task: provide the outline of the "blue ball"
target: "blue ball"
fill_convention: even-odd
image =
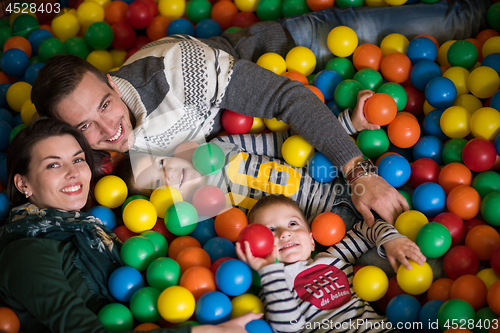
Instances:
[[[24,76],[25,83],[26,82],[30,84],[33,85],[33,83],[36,78],[37,77],[40,70],[44,65],[43,63],[37,63],[30,65],[26,70]]]
[[[497,152],[497,154],[499,154],[500,156],[500,133],[498,133],[495,138],[494,143],[495,148]]]
[[[108,281],[108,288],[110,292],[114,298],[121,302],[129,302],[135,292],[140,289],[144,287],[144,281],[142,276],[140,272],[136,269],[130,266],[122,266],[112,272]]]
[[[29,58],[26,53],[19,49],[9,49],[3,53],[0,59],[0,65],[2,70],[6,75],[14,77],[19,77],[23,76],[25,72],[29,65]]]
[[[173,20],[168,26],[167,31],[167,36],[169,36],[177,34],[185,34],[189,35],[194,36],[195,32],[195,30],[192,24],[189,20],[181,18]]]
[[[9,136],[12,130],[12,126],[10,125],[6,122],[2,120],[0,120],[0,151],[7,149],[9,146]]]
[[[335,179],[338,175],[338,169],[325,155],[318,151],[309,159],[307,169],[310,176],[315,180],[322,183],[326,183],[330,182]]]
[[[408,148],[402,148],[395,146],[394,146],[391,142],[387,151],[396,153],[404,157],[410,163],[414,161],[413,155],[412,152],[412,147]]]
[[[207,18],[200,21],[199,21],[195,28],[195,36],[196,38],[200,38],[207,39],[211,37],[220,36],[222,33],[222,29],[219,23],[211,18]]]
[[[435,61],[437,57],[437,48],[435,43],[430,39],[426,37],[423,36],[414,38],[410,41],[407,47],[406,54],[411,61],[413,65],[422,60],[428,60]]]
[[[443,300],[435,300],[429,301],[422,306],[419,313],[419,321],[422,323],[424,332],[441,332],[438,326],[438,313],[439,309],[444,302]]]
[[[201,216],[197,224],[195,229],[188,235],[194,238],[201,244],[202,248],[208,240],[218,236],[217,235],[214,225],[214,219],[209,217]]]
[[[428,113],[425,117],[423,121],[423,130],[426,135],[430,135],[436,137],[443,142],[449,139],[444,133],[441,128],[440,123],[440,119],[445,110],[435,109]]]
[[[15,126],[14,123],[14,118],[12,114],[7,110],[2,108],[0,108],[0,120],[3,121],[7,122],[12,128]],[[3,96],[0,92],[0,100],[2,100]]]
[[[441,76],[441,70],[438,65],[434,62],[430,60],[424,59],[415,64],[412,68],[410,74],[410,79],[415,88],[421,91],[424,91],[428,83],[432,78]]]
[[[388,321],[392,323],[393,328],[403,329],[404,328],[410,329],[413,327],[414,323],[418,321],[418,316],[421,306],[418,300],[414,297],[410,295],[406,294],[400,294],[391,299],[387,305],[386,310],[386,314]]]
[[[433,107],[437,109],[445,109],[452,106],[457,96],[457,90],[455,84],[448,78],[439,76],[441,77],[433,77],[428,83],[425,88],[425,96],[428,103]]]
[[[427,216],[435,216],[442,212],[445,207],[446,203],[446,196],[445,192],[442,187],[438,184],[430,182],[426,182],[418,186],[414,191],[412,197],[412,203],[415,209],[416,210],[421,212]]]
[[[14,117],[14,127],[18,126],[19,125],[24,125],[24,123],[21,117],[20,113],[18,114]]]
[[[0,90],[3,95],[3,102],[1,106],[0,104],[0,107],[4,108],[10,111],[11,109],[7,102],[6,98],[5,97],[9,88],[10,88],[11,84],[12,83],[2,83],[4,84],[0,84]]]
[[[317,73],[313,81],[313,85],[319,89],[323,94],[326,101],[334,100],[334,94],[335,90],[339,83],[343,81],[342,76],[335,71],[329,69],[325,69]]]
[[[391,154],[386,156],[379,162],[378,167],[378,174],[388,182],[392,186],[396,188],[401,186],[405,184],[409,179],[411,174],[411,168],[409,162],[402,156],[394,154]]]
[[[246,292],[252,284],[252,273],[250,268],[247,264],[240,260],[227,260],[222,263],[217,270],[215,276],[215,281],[219,289],[228,296],[237,296]]]
[[[327,104],[326,104],[332,113],[333,113],[337,118],[342,111],[343,111],[338,105],[335,100],[330,100],[332,101],[327,102]]]
[[[117,225],[116,217],[113,211],[110,209],[106,207],[102,206],[95,206],[88,210],[88,214],[94,216],[100,220],[105,226],[111,230],[115,229]]]
[[[490,101],[490,107],[494,108],[495,109],[500,112],[500,90],[493,95]]]
[[[245,326],[245,330],[250,333],[272,333],[273,331],[269,324],[265,321],[261,319],[256,319],[258,320],[253,320],[246,324]]]
[[[33,55],[37,55],[40,44],[46,39],[54,37],[52,33],[47,30],[43,29],[38,29],[32,32],[29,34],[28,39],[32,47],[32,53]]]
[[[432,159],[440,165],[442,164],[443,160],[442,161],[443,142],[434,136],[429,135],[421,137],[413,147],[413,156],[415,160],[422,158],[428,158]]]
[[[493,69],[500,75],[500,53],[491,53],[485,57],[481,63],[481,66],[485,66],[489,67]]]
[[[229,257],[236,258],[236,252],[234,244],[226,238],[222,237],[215,237],[208,240],[202,248],[209,254],[212,263],[218,259],[224,257]]]
[[[0,181],[3,185],[7,186],[8,181],[7,168],[7,158],[0,158]]]
[[[195,312],[196,318],[200,324],[205,325],[216,325],[225,321],[229,320],[231,314],[232,308],[232,304],[228,296],[221,292],[217,291],[214,291],[203,294],[196,303]]]
[[[2,192],[1,194],[0,192],[0,221],[2,221],[8,216],[10,207],[7,193]]]

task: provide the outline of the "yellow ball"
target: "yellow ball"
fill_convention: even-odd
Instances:
[[[350,56],[354,52],[358,45],[358,39],[357,35],[354,30],[346,26],[338,26],[331,30],[327,38],[327,45],[329,49],[335,56],[340,57],[346,57]]]
[[[158,218],[164,218],[166,210],[174,203],[183,201],[182,194],[175,188],[170,186],[164,187],[166,186],[161,186],[152,192],[149,200],[153,204],[156,209]]]
[[[406,50],[409,43],[409,41],[404,35],[396,33],[392,33],[384,37],[380,45],[380,49],[381,49],[384,56],[393,53],[401,53],[406,54]]]
[[[275,132],[284,131],[290,128],[290,125],[287,124],[282,121],[277,120],[276,118],[271,118],[273,119],[264,119],[264,122],[267,128],[272,131]]]
[[[112,175],[107,175],[100,179],[96,184],[94,190],[95,197],[98,203],[101,205],[111,209],[116,208],[123,204],[127,197],[128,193],[128,189],[126,183],[120,178],[116,176]]]
[[[485,107],[477,110],[471,117],[470,122],[470,126],[472,134],[477,138],[482,138],[488,140],[494,140],[496,136],[500,131],[500,112],[495,109],[491,107]]]
[[[353,279],[353,289],[356,294],[362,299],[369,302],[373,302],[378,300],[382,298],[386,293],[388,289],[389,283],[388,277],[384,271],[378,267],[374,266],[365,266],[358,270]]]
[[[127,51],[113,49],[109,51],[113,59],[113,64],[114,68],[120,68],[123,64],[125,62],[125,58],[127,54]]]
[[[106,73],[110,71],[114,66],[114,61],[112,56],[109,51],[103,50],[95,50],[91,52],[90,52],[86,59],[86,60],[97,68],[104,73]]]
[[[366,6],[373,7],[382,7],[387,6],[387,3],[383,0],[365,0],[365,1]]]
[[[464,68],[459,66],[455,66],[447,69],[443,74],[443,76],[451,80],[454,84],[457,90],[457,96],[469,93],[469,89],[467,85],[468,79],[470,72]]]
[[[155,207],[150,201],[143,199],[135,199],[128,203],[123,211],[123,221],[126,227],[131,231],[135,233],[141,233],[145,231],[150,230],[155,226],[157,219],[157,212]]]
[[[483,58],[493,53],[500,53],[500,36],[494,36],[492,37],[491,37],[485,41],[482,47],[482,54]]]
[[[425,100],[424,103],[423,107],[423,111],[424,115],[426,115],[432,111],[436,109],[437,108],[435,108],[429,104],[427,100]]]
[[[408,1],[406,0],[384,0],[386,3],[392,6],[399,6],[404,4]]]
[[[235,318],[250,312],[259,313],[264,313],[265,310],[262,301],[256,295],[245,293],[235,297],[231,300],[232,306],[231,318]]]
[[[412,260],[410,259],[408,260],[413,269],[409,270],[401,264],[397,271],[397,281],[402,290],[411,295],[419,295],[427,291],[431,285],[433,281],[433,273],[431,268],[427,262],[426,262],[421,266]]]
[[[469,111],[472,114],[479,109],[483,107],[483,105],[481,101],[476,97],[470,94],[465,94],[458,96],[453,104],[455,106],[459,106],[463,107]]]
[[[97,3],[93,2],[83,2],[78,6],[77,11],[77,17],[78,21],[82,27],[87,28],[92,24],[96,22],[103,22],[105,14],[103,7]]]
[[[284,160],[289,164],[295,167],[304,167],[315,152],[314,147],[299,135],[294,135],[285,140],[282,146],[282,155]]]
[[[254,117],[252,126],[248,133],[255,134],[261,133],[265,128],[266,130],[266,125],[263,118],[260,118]]]
[[[185,12],[186,2],[185,0],[159,0],[158,5],[158,10],[161,16],[167,17],[170,21],[180,18],[184,15]]]
[[[191,292],[186,288],[179,286],[171,286],[162,291],[157,302],[158,311],[163,319],[171,323],[177,324],[188,320],[193,314],[195,310],[195,299]]]
[[[280,55],[276,53],[270,52],[264,54],[260,56],[256,63],[260,66],[269,70],[279,75],[283,75],[286,71],[287,65],[284,58]]]
[[[467,136],[471,131],[470,124],[471,114],[468,110],[463,107],[459,106],[451,106],[445,110],[441,116],[440,121],[440,126],[442,130],[445,135],[451,138],[463,138]]]
[[[398,232],[403,235],[407,237],[415,243],[417,234],[421,227],[428,223],[428,219],[422,212],[415,210],[410,210],[404,212],[398,216],[394,225]]]
[[[296,71],[301,73],[307,76],[311,74],[314,70],[316,66],[316,58],[313,52],[309,49],[305,47],[300,46],[296,46],[289,51],[286,56],[285,60],[288,71]]]
[[[7,91],[6,97],[8,105],[16,112],[20,112],[23,105],[26,101],[30,99],[31,91],[32,87],[29,83],[23,82],[16,82],[9,87]]]
[[[484,99],[491,97],[500,87],[500,79],[499,75],[493,68],[485,66],[480,66],[472,71],[468,79],[468,85],[471,93],[475,96],[479,98]]]
[[[496,274],[494,270],[491,268],[485,268],[478,272],[476,275],[478,277],[486,284],[487,288],[488,289],[489,289],[491,285],[500,279],[500,276]]]
[[[77,35],[80,29],[80,24],[75,16],[68,12],[59,14],[52,20],[51,25],[52,31],[55,37],[64,42],[69,38],[73,37]]]
[[[36,108],[29,98],[23,105],[21,108],[20,115],[22,120],[24,124],[28,124],[38,117],[37,111]]]
[[[255,12],[257,8],[258,0],[234,0],[234,3],[239,10],[239,11],[244,12]]]
[[[450,67],[450,65],[447,58],[447,54],[450,47],[456,40],[449,40],[444,43],[439,47],[437,59],[439,64],[442,66]]]
[[[108,4],[112,1],[108,0],[84,0],[84,2],[92,2],[96,3],[102,7],[102,8],[106,8]]]

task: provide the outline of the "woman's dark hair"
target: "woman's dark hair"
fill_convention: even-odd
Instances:
[[[16,135],[8,149],[7,162],[7,177],[8,175],[7,192],[11,208],[24,203],[28,201],[23,194],[19,192],[14,183],[14,177],[16,174],[27,175],[29,172],[30,163],[32,159],[33,147],[42,140],[55,136],[70,135],[74,137],[84,152],[86,160],[94,176],[95,169],[92,149],[81,132],[75,128],[64,122],[55,119],[47,118],[37,118]]]
[[[61,55],[51,57],[46,61],[44,65],[40,70],[33,84],[31,95],[31,100],[34,104],[39,115],[58,119],[62,118],[56,113],[56,106],[65,98],[73,93],[82,80],[84,75],[89,72],[93,74],[101,81],[109,85],[106,75],[84,59],[73,55]]]

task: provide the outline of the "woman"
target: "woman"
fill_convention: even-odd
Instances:
[[[97,315],[102,306],[115,301],[107,289],[107,282],[111,273],[122,264],[119,253],[120,243],[116,236],[97,219],[80,211],[87,201],[92,173],[92,150],[81,133],[67,124],[55,120],[37,119],[17,135],[10,146],[7,163],[9,200],[14,207],[0,231],[0,297],[19,317],[22,331],[31,333],[38,332],[106,332]],[[248,321],[259,318],[260,314],[250,314],[217,326],[199,326],[191,329],[188,325],[177,328],[178,332],[217,331],[244,331],[243,327]],[[157,329],[151,332],[170,332],[177,329]]]

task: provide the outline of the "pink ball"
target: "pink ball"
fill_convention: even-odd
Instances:
[[[216,216],[219,212],[225,208],[226,200],[224,194],[221,189],[215,186],[211,185],[206,185],[201,187],[195,192],[193,196],[192,203],[198,213],[199,216],[203,216],[212,217]]]

